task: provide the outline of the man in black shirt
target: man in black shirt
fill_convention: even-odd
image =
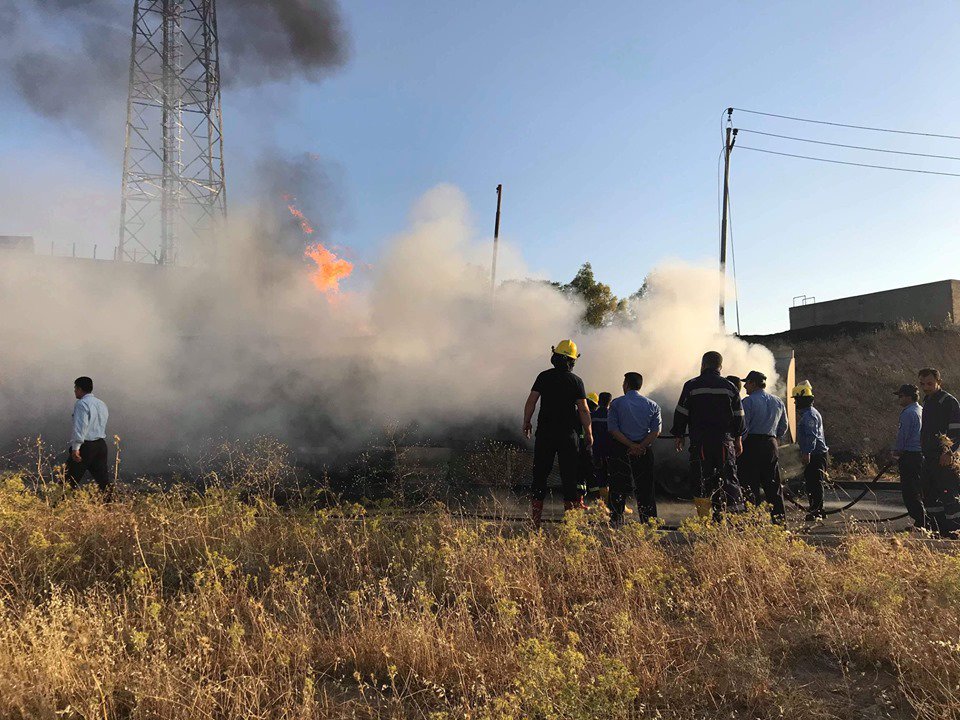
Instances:
[[[739,392],[729,380],[721,376],[723,357],[716,351],[703,354],[700,375],[686,382],[677,403],[672,431],[678,453],[683,450],[685,433],[690,432],[690,465],[695,505],[699,516],[707,516],[712,508],[716,519],[725,508],[740,509],[744,503],[737,475],[737,458],[742,452],[742,437],[744,430],[744,419]]]
[[[552,470],[555,458],[559,458],[560,471],[565,510],[584,507],[581,493],[578,489],[579,428],[583,428],[586,446],[593,446],[591,422],[583,381],[572,371],[579,354],[572,340],[562,340],[552,351],[551,363],[553,368],[542,372],[538,375],[525,404],[523,430],[525,437],[531,438],[533,413],[539,400],[540,405],[534,449],[531,516],[535,526],[540,527],[547,479]]]
[[[921,433],[921,450],[923,456],[921,474],[921,493],[926,512],[929,529],[944,536],[954,536],[960,524],[960,477],[954,464],[954,454],[960,445],[960,402],[941,388],[941,376],[937,369],[925,368],[919,371],[919,384],[925,396],[922,412]]]

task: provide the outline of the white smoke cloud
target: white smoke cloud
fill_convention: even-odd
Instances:
[[[348,292],[330,303],[309,284],[307,266],[255,232],[237,233],[245,222],[234,214],[231,242],[217,268],[207,270],[122,265],[0,254],[0,434],[9,440],[42,432],[65,442],[75,376],[92,375],[97,394],[111,405],[111,431],[123,436],[129,457],[146,459],[189,450],[205,438],[270,433],[301,448],[316,448],[330,453],[358,448],[387,425],[417,426],[423,436],[440,437],[449,429],[502,423],[520,428],[522,404],[537,372],[547,367],[551,346],[566,336],[576,340],[584,354],[576,369],[590,390],[618,392],[624,371],[642,372],[645,391],[671,411],[683,381],[697,372],[703,351],[723,352],[730,374],[758,369],[773,377],[773,358],[767,350],[718,333],[715,310],[720,280],[715,270],[673,263],[650,273],[648,294],[635,304],[636,323],[585,331],[579,324],[581,305],[541,282],[503,282],[492,302],[489,273],[490,239],[472,235],[466,201],[458,189],[443,185],[427,192],[413,210],[409,229],[391,240],[371,271],[368,291]],[[500,257],[501,279],[529,277],[515,248],[504,242]]]

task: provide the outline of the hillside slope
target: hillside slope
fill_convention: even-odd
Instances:
[[[810,379],[817,398],[817,405],[824,417],[827,440],[834,454],[840,457],[878,455],[888,451],[895,437],[899,410],[894,392],[903,383],[917,383],[917,370],[927,366],[939,368],[944,377],[944,387],[955,394],[960,393],[960,328],[928,329],[909,324],[893,328],[871,329],[859,332],[847,329],[839,332],[826,330],[818,337],[791,338],[790,333],[768,338],[750,338],[775,350],[792,346],[796,355],[796,376],[798,380]]]

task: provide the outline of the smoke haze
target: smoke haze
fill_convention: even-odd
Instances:
[[[0,9],[0,67],[8,70],[9,80],[33,111],[88,133],[99,134],[116,141],[125,112],[133,3],[129,0],[30,0],[12,8]],[[219,0],[217,20],[220,43],[221,72],[224,85],[238,87],[299,78],[316,81],[345,63],[348,53],[348,40],[336,0]]]
[[[42,433],[66,443],[74,377],[89,374],[112,411],[109,431],[123,436],[127,457],[147,462],[170,453],[188,453],[206,438],[273,434],[301,449],[330,455],[361,447],[385,426],[416,426],[422,438],[442,436],[451,426],[520,425],[522,405],[537,372],[548,367],[551,346],[566,336],[576,340],[584,354],[576,369],[591,391],[618,391],[624,371],[637,370],[645,376],[644,392],[664,404],[668,423],[682,382],[698,371],[700,355],[711,348],[723,352],[729,373],[758,369],[773,377],[773,358],[767,350],[716,332],[715,305],[720,282],[715,270],[679,264],[660,266],[649,275],[648,294],[635,303],[636,323],[586,331],[579,327],[582,305],[542,282],[525,280],[529,274],[516,250],[505,241],[499,264],[503,279],[491,311],[488,240],[472,233],[466,200],[454,186],[440,186],[427,192],[412,210],[408,229],[392,239],[364,282],[368,288],[329,298],[310,285],[307,266],[286,234],[300,232],[291,219],[259,213],[233,214],[229,245],[221,249],[219,266],[203,270],[59,259],[4,253],[0,264],[0,434],[9,440]]]

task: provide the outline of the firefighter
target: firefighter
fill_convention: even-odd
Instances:
[[[587,445],[584,431],[581,427],[578,432],[578,447],[579,451],[578,468],[578,482],[577,489],[582,499],[593,489],[595,482],[594,452],[595,448]],[[588,410],[591,415],[591,426],[593,426],[592,420],[594,411],[598,408],[599,396],[591,391],[586,398]],[[594,431],[594,447],[596,442],[596,435]]]
[[[540,373],[535,380],[525,405],[522,431],[528,439],[532,433],[532,416],[539,400],[540,405],[534,448],[531,517],[535,526],[540,527],[547,480],[557,457],[559,462],[565,510],[584,507],[582,495],[577,489],[579,452],[578,433],[582,426],[586,445],[591,447],[593,442],[591,420],[587,405],[583,381],[572,371],[579,356],[576,344],[571,340],[565,339],[552,348],[551,363],[553,367]]]
[[[737,511],[742,508],[743,499],[738,480],[736,463],[737,457],[742,451],[743,415],[739,394],[734,385],[721,375],[723,359],[720,353],[711,350],[702,356],[701,375],[685,382],[676,408],[671,432],[675,437],[676,452],[682,452],[685,443],[684,436],[689,431],[691,480],[697,514],[703,517],[709,516],[712,508],[715,520],[726,509]]]
[[[899,418],[897,437],[892,456],[897,460],[904,505],[914,523],[914,528],[921,529],[927,526],[921,491],[922,455],[921,437],[922,419],[922,409],[919,403],[920,390],[916,385],[903,384],[896,393],[901,410]]]
[[[608,505],[609,499],[609,459],[611,440],[608,431],[608,414],[612,396],[610,392],[601,392],[597,397],[597,407],[591,412],[593,436],[594,441],[592,451],[594,466],[592,484],[589,488],[590,492],[595,493],[604,507]]]
[[[639,372],[627,372],[624,377],[622,395],[611,402],[608,417],[608,429],[612,442],[610,452],[610,494],[611,526],[618,527],[623,524],[626,494],[635,489],[639,518],[643,522],[657,517],[655,495],[654,460],[651,445],[660,434],[662,427],[660,406],[639,393],[644,379]]]
[[[765,391],[767,377],[762,373],[752,369],[743,380],[747,395],[742,401],[745,429],[743,452],[738,461],[739,476],[746,492],[754,504],[759,505],[762,493],[770,507],[771,518],[774,523],[783,524],[786,519],[779,472],[779,439],[786,433],[788,425],[786,408],[783,401]]]
[[[960,445],[960,404],[956,398],[942,389],[940,372],[932,368],[925,368],[919,371],[919,385],[925,396],[922,411],[921,444],[923,458],[921,474],[922,497],[926,513],[927,528],[946,537],[954,536],[960,524],[960,503],[957,496],[960,492],[960,478],[954,465],[954,453]]]
[[[825,518],[823,488],[829,464],[829,449],[826,444],[822,416],[814,406],[814,392],[808,380],[794,387],[791,394],[796,404],[798,414],[797,427],[797,438],[804,467],[804,477],[809,506],[805,521],[820,521]]]

